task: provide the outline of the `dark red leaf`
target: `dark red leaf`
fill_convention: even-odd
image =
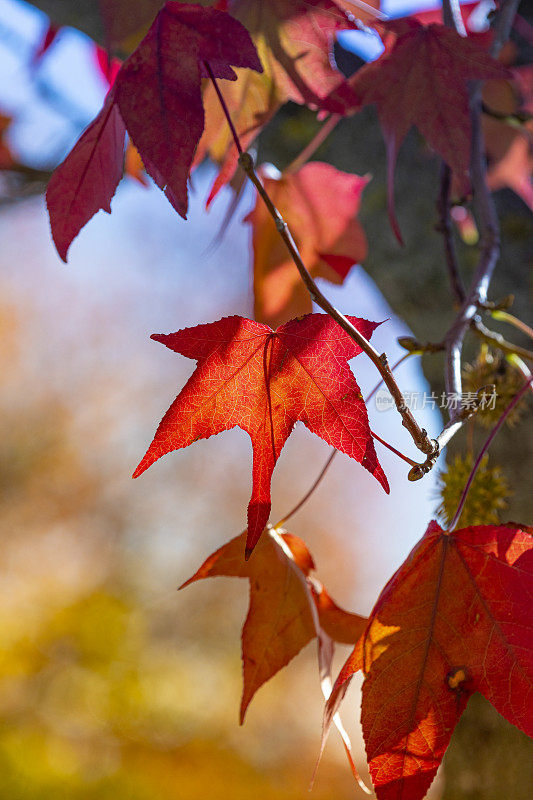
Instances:
[[[49,182],[46,195],[53,239],[60,256],[65,262],[70,244],[90,218],[101,209],[109,213],[111,200],[122,176],[125,133],[125,128],[111,91],[100,113],[84,132],[70,153],[53,174]]]
[[[386,23],[385,28],[398,36],[395,42],[378,60],[365,66],[356,73],[351,84],[361,106],[376,103],[383,133],[386,141],[389,164],[389,207],[395,233],[401,239],[394,213],[392,198],[392,181],[396,157],[402,141],[411,127],[416,125],[428,142],[452,169],[463,187],[468,188],[468,179],[471,141],[471,125],[469,112],[468,81],[476,79],[502,78],[509,75],[508,70],[489,56],[476,40],[462,37],[453,30],[443,25],[431,24],[425,27],[411,17]]]
[[[201,92],[201,78],[207,76],[203,61],[208,62],[215,77],[236,80],[232,67],[247,67],[261,72],[262,68],[249,34],[241,24],[225,12],[199,6],[167,2],[139,46],[123,65],[116,79],[116,99],[128,131],[142,158],[146,170],[165,193],[176,210],[185,218],[187,213],[187,182],[194,153],[204,127],[204,115]]]

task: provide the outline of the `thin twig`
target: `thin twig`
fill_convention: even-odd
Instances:
[[[334,447],[321,471],[309,490],[299,502],[273,527],[277,529],[281,528],[289,518],[290,519],[297,511],[299,511],[302,507],[312,495],[319,485],[326,474],[333,461],[335,456],[338,452]],[[383,384],[383,380],[380,380],[365,399],[366,405]],[[411,353],[405,353],[391,368],[393,372],[404,362],[408,359]]]
[[[533,119],[533,113],[517,111],[513,112],[500,112],[490,107],[483,100],[482,105],[482,110],[484,114],[500,121],[505,122],[514,127],[518,126],[522,126]]]
[[[442,6],[443,12],[443,20],[445,25],[456,30],[461,36],[466,37],[467,33],[463,22],[459,0],[443,0]]]
[[[211,67],[208,61],[204,59],[203,63],[215,90],[227,121],[235,144],[239,155],[243,155],[243,149],[239,137],[235,128],[230,114]]]
[[[342,118],[341,114],[332,114],[324,123],[317,132],[313,138],[294,160],[284,169],[284,174],[296,172],[299,169],[313,156],[316,151],[327,138],[337,125]]]
[[[318,306],[336,321],[352,340],[356,342],[372,361],[382,377],[394,400],[396,407],[402,418],[402,423],[409,432],[417,448],[427,456],[433,457],[438,451],[437,441],[429,438],[427,431],[419,426],[411,412],[394,378],[385,353],[380,354],[373,346],[341,312],[336,309],[320,290],[307,269],[286,223],[265,189],[256,173],[252,156],[247,152],[242,150],[238,135],[231,121],[229,111],[208,63],[204,62],[210,78],[213,83],[239,153],[239,164],[258,191],[267,209],[274,221],[279,234],[283,240],[302,279],[312,298]]]
[[[471,322],[471,329],[481,338],[486,342],[492,345],[498,349],[504,352],[517,355],[528,361],[533,362],[533,352],[507,341],[502,335],[487,328],[477,316]]]
[[[491,312],[491,316],[498,321],[506,322],[518,329],[529,337],[533,339],[533,328],[532,328],[524,322],[508,312],[501,309],[496,309]]]
[[[533,380],[533,374],[526,381],[518,393],[514,397],[503,412],[486,440],[477,457],[460,499],[458,507],[452,520],[447,531],[452,531],[458,523],[460,517],[469,491],[482,459],[505,420],[529,388]]]
[[[441,168],[441,178],[440,191],[437,205],[439,216],[439,221],[437,229],[443,235],[445,252],[451,287],[456,305],[461,306],[465,299],[466,294],[460,273],[453,235],[453,229],[450,211],[451,168],[443,162]]]
[[[274,527],[276,529],[282,528],[285,524],[294,514],[298,512],[301,508],[313,494],[321,482],[338,452],[334,447],[327,460],[318,476],[308,491],[304,496]]]

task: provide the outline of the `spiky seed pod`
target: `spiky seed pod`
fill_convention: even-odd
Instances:
[[[484,455],[471,487],[462,513],[459,522],[460,527],[484,524],[497,524],[499,520],[499,512],[507,507],[507,500],[513,494],[500,466],[488,467],[488,455]],[[439,520],[447,525],[451,522],[456,510],[473,465],[473,460],[471,456],[457,455],[446,471],[440,471],[438,478],[439,483],[438,492],[440,503],[436,511]]]
[[[484,345],[480,351],[475,361],[466,365],[463,371],[463,392],[475,392],[482,387],[492,383],[495,387],[495,401],[488,398],[473,419],[485,428],[491,428],[497,421],[505,409],[524,384],[524,379],[518,370],[513,368],[502,354],[492,351]],[[513,409],[506,419],[505,424],[512,428],[519,421],[527,404],[527,396],[523,397]]]

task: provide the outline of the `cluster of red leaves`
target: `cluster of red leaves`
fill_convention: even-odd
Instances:
[[[127,130],[139,152],[146,170],[181,215],[187,217],[187,181],[196,146],[203,130],[204,116],[201,92],[201,78],[207,76],[205,61],[215,77],[236,80],[233,66],[262,70],[255,48],[246,29],[228,14],[218,10],[167,2],[156,18],[142,42],[120,68],[102,110],[52,177],[46,194],[54,242],[64,261],[70,244],[84,224],[100,209],[110,212],[110,203],[122,175],[125,134]]]
[[[238,425],[250,436],[253,452],[252,485],[247,531],[215,552],[186,584],[215,575],[246,577],[250,582],[250,606],[242,637],[244,676],[241,721],[255,692],[316,636],[322,677],[327,682],[333,641],[357,644],[337,681],[327,707],[326,729],[334,717],[352,675],[361,668],[364,674],[362,721],[372,779],[381,800],[419,800],[430,785],[461,713],[473,691],[481,691],[508,720],[532,735],[531,688],[533,677],[532,622],[527,618],[533,593],[532,530],[514,525],[469,528],[449,533],[434,524],[386,586],[368,620],[339,609],[311,573],[315,564],[302,540],[268,528],[271,477],[282,448],[297,421],[363,465],[388,492],[388,483],[376,456],[364,401],[348,362],[362,350],[327,316],[312,314],[287,322],[287,318],[310,311],[310,304],[270,217],[259,202],[247,219],[253,228],[256,321],[234,317],[153,338],[198,363],[196,370],[168,410],[134,476],[138,476],[164,454]],[[368,104],[376,104],[388,150],[391,219],[399,237],[392,204],[392,173],[402,140],[413,125],[451,168],[459,191],[467,192],[471,132],[467,89],[468,81],[493,79],[492,103],[510,114],[528,106],[524,97],[508,103],[509,71],[488,55],[486,38],[463,37],[432,19],[404,19],[378,26],[385,36],[386,52],[346,82],[332,64],[331,51],[335,32],[351,24],[352,3],[342,0],[233,0],[203,5],[142,0],[133,18],[125,0],[100,0],[108,45],[132,51],[122,65],[99,59],[110,86],[104,106],[51,179],[47,195],[54,242],[64,260],[73,238],[98,209],[107,210],[122,174],[126,131],[137,149],[129,148],[130,171],[142,176],[144,168],[184,218],[187,211],[187,182],[191,168],[208,155],[222,167],[211,197],[234,174],[237,154],[209,75],[229,80],[223,94],[245,149],[286,100],[304,103],[321,113],[351,114]],[[367,242],[356,217],[367,178],[345,174],[326,164],[312,163],[277,177],[264,172],[262,182],[288,222],[311,274],[341,283],[352,265],[366,258]],[[531,203],[529,149],[517,156],[521,133],[502,149],[495,127],[506,120],[487,121],[492,186],[511,185]],[[377,324],[350,316],[349,320],[368,340]],[[527,164],[527,183],[514,181],[516,163]]]

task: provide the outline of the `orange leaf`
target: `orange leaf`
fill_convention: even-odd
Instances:
[[[533,130],[533,123],[530,119],[520,127],[511,126],[505,119],[500,120],[488,115],[483,115],[483,128],[489,165],[487,176],[488,185],[494,191],[503,188],[511,188],[533,211],[533,149],[531,141]],[[529,65],[515,69],[512,81],[491,81],[484,87],[483,98],[488,108],[500,114],[510,115],[521,112],[531,113],[533,109],[533,68]]]
[[[233,539],[208,557],[199,569],[180,589],[200,579],[218,576],[246,577],[250,582],[250,603],[242,634],[242,652],[244,684],[240,714],[241,725],[248,706],[256,691],[294,658],[303,647],[321,633],[313,603],[317,596],[307,575],[314,569],[314,562],[304,542],[294,535],[269,529],[262,537],[248,562],[244,558],[245,533]],[[354,619],[358,621],[359,628],[365,628],[366,619],[344,611],[330,601],[335,608],[338,629],[344,633],[353,628]],[[320,614],[320,625],[324,620]]]

